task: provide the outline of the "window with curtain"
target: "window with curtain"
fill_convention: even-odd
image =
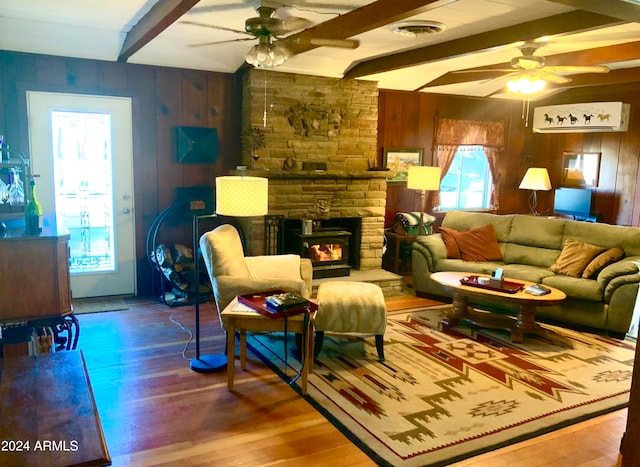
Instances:
[[[440,192],[440,210],[463,209],[490,209],[491,203],[492,179],[486,155],[482,146],[460,145],[457,149],[456,153],[449,169],[441,181]]]
[[[504,125],[502,121],[494,121],[490,122],[447,119],[438,119],[435,138],[437,162],[442,174],[441,190],[432,199],[433,205],[445,210],[450,209],[498,209],[498,197],[499,177],[498,166],[499,158],[504,151]]]

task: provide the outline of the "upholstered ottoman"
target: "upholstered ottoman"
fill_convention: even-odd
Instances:
[[[316,333],[315,352],[316,357],[321,349],[324,336],[324,332],[356,334],[375,334],[376,347],[380,361],[384,361],[383,338],[386,327],[386,307],[383,293],[380,287],[372,283],[343,281],[329,281],[321,284],[318,289],[316,301],[318,305],[318,309],[315,314],[314,325]]]

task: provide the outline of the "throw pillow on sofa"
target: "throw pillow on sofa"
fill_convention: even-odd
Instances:
[[[587,266],[598,255],[606,250],[605,248],[575,240],[567,239],[564,244],[562,251],[555,263],[548,269],[555,273],[575,277],[580,277]]]
[[[474,262],[502,260],[503,256],[498,244],[492,224],[487,225],[468,231],[458,231],[444,227],[440,227],[440,232],[447,251],[447,257]]]
[[[597,276],[598,273],[608,265],[620,260],[624,255],[624,250],[619,247],[614,247],[599,254],[587,265],[582,274],[582,278],[591,278]]]

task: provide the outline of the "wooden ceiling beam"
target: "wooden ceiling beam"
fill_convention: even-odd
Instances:
[[[550,2],[560,4],[582,10],[617,18],[629,22],[640,22],[640,5],[623,0],[609,0],[605,1],[581,0],[549,0]]]
[[[199,2],[199,0],[159,0],[138,22],[127,34],[117,60],[119,62],[125,62],[135,53],[147,44]]]
[[[640,59],[640,41],[626,43],[547,56],[540,54],[545,57],[545,65],[552,66],[572,65],[577,66],[587,66]],[[486,80],[498,77],[506,73],[498,71],[507,69],[517,71],[516,69],[512,69],[509,63],[497,64],[449,72],[419,87],[416,92],[429,87],[457,84],[472,81]]]
[[[291,35],[281,41],[293,55],[299,54],[319,47],[311,43],[311,39],[346,39],[392,23],[406,19],[432,9],[454,2],[455,0],[379,0],[372,3],[351,11],[327,21],[316,25],[298,33]]]
[[[530,41],[545,36],[553,36],[581,32],[624,23],[624,21],[618,19],[583,11],[573,11],[557,15],[519,24],[442,43],[388,55],[360,62],[349,69],[345,74],[344,78],[356,78],[400,69],[455,57],[462,57],[475,53],[509,45],[522,41]]]

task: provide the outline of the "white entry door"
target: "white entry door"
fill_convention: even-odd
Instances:
[[[74,298],[131,294],[135,293],[135,232],[133,208],[132,139],[131,99],[127,98],[27,91],[31,168],[32,173],[39,176],[36,180],[37,195],[43,210],[45,223],[54,213],[58,221],[63,220],[70,233],[70,266],[72,293]]]

